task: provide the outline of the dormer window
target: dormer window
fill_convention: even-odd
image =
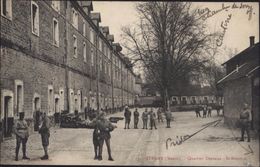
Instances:
[[[56,10],[58,13],[60,10],[60,1],[56,0],[52,0],[52,5],[51,3],[52,8]]]

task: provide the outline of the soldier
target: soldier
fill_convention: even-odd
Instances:
[[[153,128],[154,126],[156,130],[157,128],[156,127],[155,118],[156,120],[156,115],[153,111],[153,108],[151,108],[150,113],[150,130],[154,129]]]
[[[159,107],[157,111],[158,123],[160,122],[163,122],[162,113],[161,109]]]
[[[208,107],[208,112],[207,116],[210,117],[211,117],[211,114],[212,108],[210,104]]]
[[[125,128],[124,129],[128,128],[129,130],[129,126],[131,119],[131,112],[128,108],[128,106],[126,106],[124,114],[125,120]]]
[[[201,117],[200,112],[200,108],[202,107],[198,106],[195,108],[196,117]]]
[[[148,112],[146,107],[145,110],[142,114],[143,125],[143,129],[148,129],[147,126],[148,116]]]
[[[113,161],[113,159],[111,155],[110,139],[111,137],[110,132],[114,130],[114,129],[118,127],[114,125],[109,121],[105,118],[105,114],[104,113],[100,113],[99,118],[96,124],[97,128],[100,132],[99,150],[98,160],[102,160],[102,152],[104,141],[105,141],[107,147],[108,155],[109,156],[108,160]]]
[[[138,129],[139,115],[139,111],[138,113],[137,107],[134,113],[134,128],[137,129]]]
[[[49,143],[50,131],[49,132],[50,125],[50,121],[47,115],[45,114],[47,113],[42,113],[42,118],[41,123],[39,129],[39,133],[41,134],[42,144],[44,151],[44,156],[40,158],[42,159],[40,160],[47,160],[49,158],[48,153],[48,147]]]
[[[91,129],[93,128],[94,129],[93,134],[93,142],[95,155],[94,160],[99,159],[99,150],[101,149],[100,144],[101,139],[100,136],[100,131],[97,126],[98,122],[99,116],[98,116],[94,118],[93,119],[90,123],[87,123],[87,128],[91,128]]]
[[[166,128],[171,128],[170,126],[171,118],[172,120],[172,115],[171,111],[167,110],[166,109],[165,115],[167,124]]]
[[[203,105],[203,118],[206,118],[207,112],[207,105]]]
[[[240,116],[241,132],[241,137],[240,141],[244,141],[244,132],[246,131],[248,139],[248,142],[250,142],[250,124],[252,120],[251,112],[249,108],[248,109],[248,104],[246,103],[245,102],[243,110],[240,112]]]
[[[22,142],[23,159],[26,159],[28,160],[31,159],[26,156],[26,144],[28,140],[29,135],[29,131],[27,122],[24,119],[24,112],[20,112],[19,115],[19,119],[15,124],[14,128],[14,132],[16,135],[16,145],[15,156],[15,160],[18,161],[19,148]]]

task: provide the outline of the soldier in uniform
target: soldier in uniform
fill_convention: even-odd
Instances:
[[[250,124],[252,120],[251,112],[249,108],[248,109],[248,104],[246,103],[245,102],[243,110],[240,112],[240,116],[241,132],[241,137],[240,141],[244,141],[244,132],[246,131],[248,139],[248,142],[250,142]]]
[[[167,124],[166,128],[170,128],[170,123],[172,118],[172,114],[171,111],[167,110],[166,109],[165,115]]]
[[[206,118],[207,112],[207,105],[203,105],[203,118]]]
[[[100,134],[100,130],[99,130],[97,125],[99,120],[99,116],[98,116],[94,118],[93,119],[90,123],[87,123],[87,128],[89,128],[94,129],[93,134],[93,142],[95,155],[94,159],[97,160],[95,159],[99,159],[99,150],[101,149],[100,146],[100,140],[101,142]]]
[[[110,139],[111,137],[110,132],[114,130],[114,129],[118,127],[114,125],[109,121],[105,118],[105,114],[104,113],[100,113],[98,121],[96,122],[96,126],[99,131],[100,131],[99,150],[98,160],[102,160],[102,152],[104,141],[105,141],[107,147],[108,155],[109,156],[108,160],[113,161],[113,159],[111,155]]]
[[[154,126],[156,130],[157,128],[156,127],[155,118],[156,120],[156,115],[153,111],[153,108],[151,108],[150,113],[150,130],[154,129],[153,128]]]
[[[201,117],[200,112],[201,107],[199,106],[198,105],[195,109],[196,117]]]
[[[128,106],[126,106],[124,114],[125,120],[125,128],[124,129],[128,128],[129,130],[129,126],[131,119],[131,112],[128,108]]]
[[[211,114],[212,108],[210,104],[208,107],[208,112],[207,116],[210,117],[211,117]]]
[[[19,148],[22,142],[23,159],[31,159],[26,156],[26,145],[29,135],[29,131],[27,122],[24,119],[24,112],[20,112],[19,115],[19,119],[15,124],[14,128],[14,132],[16,135],[16,145],[15,156],[15,160],[18,161]]]
[[[158,123],[160,122],[163,122],[162,113],[161,109],[159,107],[157,111]]]
[[[44,156],[40,158],[42,159],[40,160],[47,160],[49,158],[48,153],[48,147],[49,143],[50,131],[49,132],[50,125],[50,121],[47,115],[45,114],[47,113],[42,113],[42,119],[39,129],[39,133],[41,134],[42,144],[44,151]]]
[[[148,129],[147,127],[148,115],[147,107],[144,112],[142,114],[143,125],[143,129]]]
[[[138,113],[137,107],[134,113],[134,128],[137,129],[138,129],[139,115],[139,111]]]

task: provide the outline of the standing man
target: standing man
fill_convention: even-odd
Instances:
[[[241,137],[240,141],[244,141],[244,132],[246,131],[248,139],[248,142],[250,142],[250,124],[252,120],[251,111],[248,107],[248,104],[246,103],[245,102],[243,110],[240,112],[240,116],[241,132]]]
[[[31,159],[26,156],[26,145],[29,135],[29,131],[27,122],[24,119],[24,112],[20,112],[19,115],[19,119],[15,124],[14,128],[14,132],[16,135],[16,145],[15,156],[15,160],[18,161],[18,157],[20,145],[22,142],[23,159],[26,159],[28,160]]]
[[[203,118],[206,118],[207,112],[207,105],[203,105]]]
[[[40,125],[39,132],[41,134],[42,144],[44,151],[44,156],[40,158],[42,159],[40,160],[47,160],[49,158],[48,153],[48,147],[49,143],[50,131],[49,132],[50,125],[50,121],[48,117],[45,112],[42,115],[42,121]]]
[[[148,129],[147,126],[148,116],[148,112],[146,107],[145,110],[142,114],[143,125],[143,129]]]
[[[207,116],[210,117],[211,117],[211,114],[212,108],[210,104],[208,107],[208,112]]]
[[[137,129],[138,129],[139,115],[139,111],[138,113],[137,107],[134,113],[134,128]]]
[[[151,108],[150,113],[150,130],[154,129],[153,128],[154,126],[156,130],[157,128],[156,127],[155,118],[156,120],[156,115],[153,111],[153,108]]]
[[[105,141],[107,148],[108,154],[108,158],[109,156],[108,160],[113,161],[114,161],[111,155],[110,139],[111,137],[110,132],[114,130],[114,129],[118,127],[114,125],[109,121],[105,118],[105,114],[103,113],[101,113],[99,117],[99,120],[97,125],[98,129],[99,131],[100,129],[100,146],[99,155],[98,159],[101,160],[102,160],[102,152],[104,141]]]
[[[125,120],[125,128],[124,129],[128,128],[129,130],[129,126],[131,119],[131,112],[128,108],[128,106],[126,106],[124,114]]]
[[[157,112],[158,122],[159,124],[159,122],[163,122],[162,113],[161,108],[158,108]]]
[[[171,128],[170,126],[171,118],[172,120],[172,115],[171,111],[167,110],[166,109],[165,115],[167,124],[166,128]]]
[[[201,117],[200,112],[201,107],[199,106],[198,105],[195,109],[196,117]]]

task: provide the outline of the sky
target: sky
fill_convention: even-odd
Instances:
[[[216,2],[193,2],[193,8],[199,8],[201,13],[206,10],[215,11],[219,9],[225,8],[211,17],[207,18],[206,21],[209,31],[213,32],[217,31],[222,32],[225,30],[221,27],[221,23],[227,21],[229,17],[222,43],[222,45],[219,41],[219,47],[222,51],[225,48],[229,48],[232,50],[236,49],[238,53],[243,50],[249,47],[249,36],[255,36],[255,43],[259,42],[259,4],[256,2],[236,2],[234,5],[234,2],[230,3]],[[137,12],[135,10],[135,2],[125,1],[93,1],[93,12],[101,12],[101,26],[109,26],[110,34],[113,34],[115,38],[115,42],[122,42],[122,39],[120,35],[122,32],[121,27],[134,24],[138,22]],[[222,64],[230,58],[225,52],[221,52],[224,54],[221,54],[216,57],[216,61]],[[124,49],[122,52],[124,53]]]

